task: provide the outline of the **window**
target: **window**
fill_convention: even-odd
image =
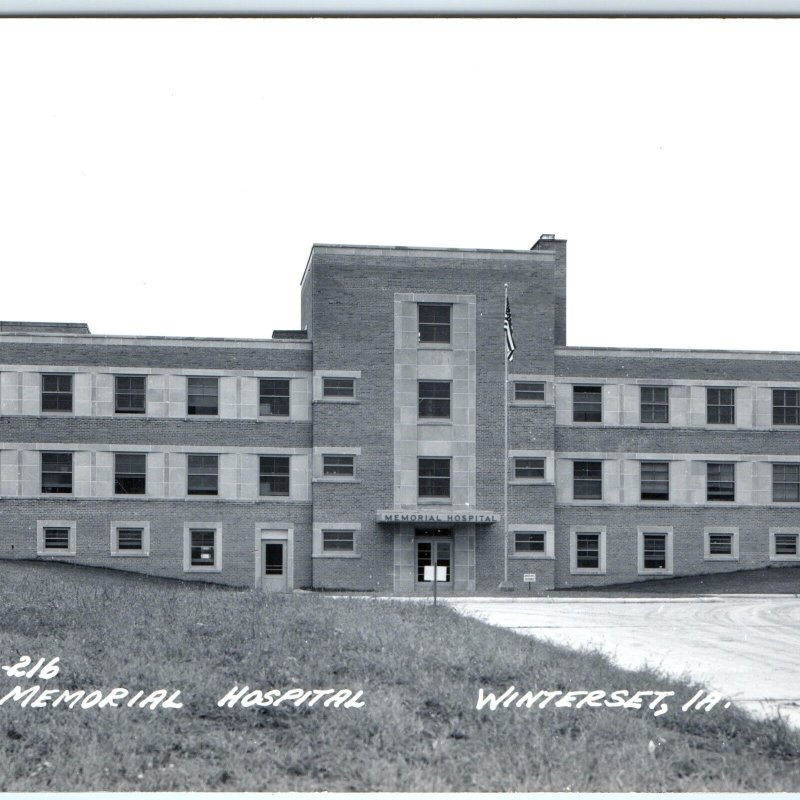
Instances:
[[[117,453],[115,457],[115,485],[114,492],[118,495],[122,494],[141,495],[146,494],[146,454],[127,454]]]
[[[68,374],[43,374],[41,388],[41,410],[49,412],[71,412],[73,408],[73,376]]]
[[[448,498],[450,494],[450,458],[418,458],[418,497]]]
[[[669,462],[641,462],[640,467],[640,494],[641,500],[669,500]]]
[[[323,455],[323,475],[334,477],[354,477],[354,456],[350,455]]]
[[[773,389],[773,424],[778,425],[796,425],[800,424],[800,390]]]
[[[771,552],[770,556],[771,560],[797,560],[800,553],[798,542],[800,538],[800,532],[796,529],[779,529],[770,529],[771,539]]]
[[[602,390],[600,386],[573,386],[573,421],[578,422],[602,422]]]
[[[574,499],[578,500],[591,499],[602,499],[602,461],[575,461],[573,464],[573,477]]]
[[[800,464],[779,464],[775,463],[773,466],[773,488],[772,492],[773,496],[773,502],[800,502]]]
[[[354,552],[354,532],[342,530],[322,530],[322,538],[323,552]]]
[[[135,521],[111,522],[111,555],[125,557],[149,556],[150,522]]]
[[[70,494],[73,490],[73,457],[72,453],[41,452],[41,490],[43,494],[59,493],[64,494]]]
[[[290,496],[290,456],[261,456],[259,460],[259,496]]]
[[[545,386],[544,382],[515,382],[514,387],[514,399],[518,402],[544,402],[545,398]]]
[[[446,344],[451,342],[451,318],[452,306],[443,304],[418,304],[419,324],[419,343],[439,343]]]
[[[418,381],[418,417],[423,418],[438,418],[449,419],[451,415],[451,384],[447,381]]]
[[[323,377],[323,397],[337,397],[354,398],[354,378],[343,378]]]
[[[222,568],[222,523],[192,522],[185,522],[184,527],[184,571],[213,572],[220,572]]]
[[[259,416],[290,416],[290,379],[259,379]]]
[[[708,387],[706,391],[707,407],[707,424],[734,424],[735,420],[734,389],[730,388],[716,388]]]
[[[704,530],[705,544],[704,549],[704,560],[738,560],[739,555],[738,550],[738,528],[732,527],[728,528],[724,527],[706,527]]]
[[[53,520],[37,521],[37,555],[50,555],[58,557],[71,556],[76,555],[76,525],[75,521]]]
[[[570,531],[570,570],[572,574],[604,574],[606,570],[606,532],[605,527],[581,526],[571,526]]]
[[[641,387],[640,404],[641,423],[668,423],[669,419],[669,395],[667,387],[646,387]]]
[[[546,542],[546,531],[519,531],[514,533],[514,554],[545,554]]]
[[[146,409],[146,376],[115,376],[115,414],[144,414]]]
[[[669,527],[639,527],[637,531],[638,535],[638,574],[654,573],[672,574],[673,568],[673,529]]]
[[[733,502],[735,499],[735,465],[732,463],[707,463],[707,501],[720,501]]]
[[[187,495],[218,495],[218,455],[189,454],[187,458]]]
[[[187,415],[208,416],[218,415],[219,409],[219,379],[215,377],[187,377]]]
[[[544,480],[545,476],[545,458],[522,458],[518,457],[514,459],[514,473],[515,479],[522,480]]]

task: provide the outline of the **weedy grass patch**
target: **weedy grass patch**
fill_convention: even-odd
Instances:
[[[522,689],[654,689],[674,691],[681,702],[700,688],[647,671],[620,671],[597,653],[577,653],[461,617],[446,607],[362,598],[338,599],[313,595],[269,596],[255,592],[111,577],[101,572],[0,561],[0,663],[8,665],[21,656],[60,657],[60,672],[46,688],[100,690],[124,687],[134,690],[181,689],[182,709],[23,707],[13,702],[0,705],[0,789],[7,791],[77,790],[448,791],[796,791],[800,786],[800,736],[779,720],[756,721],[735,708],[683,713],[676,707],[656,718],[651,711],[602,708],[475,708],[479,688],[500,693],[511,684]],[[364,708],[281,706],[220,708],[216,702],[235,685],[261,689],[363,689]],[[37,682],[13,679],[0,672],[0,693]]]

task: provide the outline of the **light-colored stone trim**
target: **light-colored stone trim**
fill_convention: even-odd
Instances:
[[[509,452],[509,484],[514,485],[547,485],[554,483],[554,451],[534,450],[527,450],[511,449]],[[515,475],[515,460],[518,458],[540,458],[544,460],[544,479],[517,478]]]
[[[770,540],[769,544],[771,561],[796,561],[800,560],[800,527],[769,527],[769,534]],[[788,534],[798,536],[797,552],[794,556],[790,555],[776,554],[775,549],[775,534]]]
[[[550,375],[512,373],[508,375],[509,387],[509,405],[513,407],[538,408],[555,406],[555,377]],[[515,399],[515,382],[540,382],[544,384],[544,400],[540,401],[522,400]]]
[[[312,545],[312,557],[317,558],[360,558],[360,541],[361,523],[355,522],[313,522]],[[325,552],[323,548],[323,532],[327,530],[332,531],[353,531],[353,551],[335,552],[336,551]]]

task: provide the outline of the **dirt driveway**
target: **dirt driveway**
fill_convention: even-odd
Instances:
[[[719,692],[757,716],[770,716],[778,712],[796,727],[800,727],[800,598],[792,596],[729,595],[704,597],[627,599],[569,598],[512,599],[496,598],[455,598],[447,601],[460,612],[488,623],[578,649],[587,647],[601,651],[623,668],[653,667],[675,677],[687,676]]]

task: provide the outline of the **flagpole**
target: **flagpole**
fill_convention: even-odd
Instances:
[[[503,513],[504,527],[504,570],[503,587],[508,589],[508,551],[508,460],[508,366],[509,360],[504,336],[504,346],[503,350],[504,360],[504,449],[503,453],[504,467],[504,509]],[[504,283],[504,296],[503,317],[505,321],[508,307],[508,283]]]

